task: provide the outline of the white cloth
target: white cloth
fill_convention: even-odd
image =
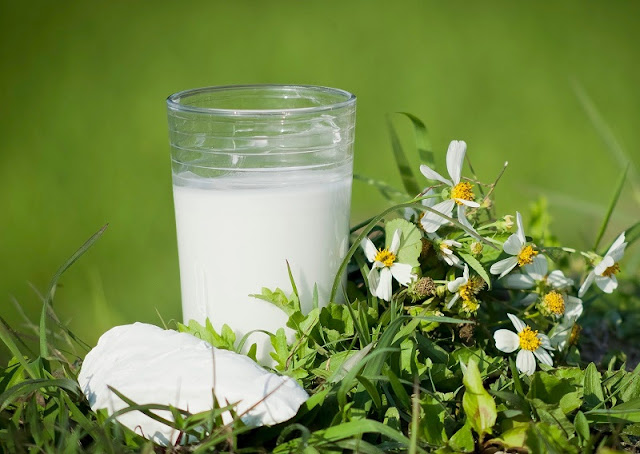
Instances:
[[[156,326],[142,323],[113,327],[101,336],[96,347],[87,354],[78,377],[79,383],[93,410],[106,409],[109,414],[129,406],[106,387],[110,386],[137,404],[158,404],[169,405],[194,413],[210,410],[213,406],[212,389],[219,405],[237,404],[235,410],[245,424],[251,426],[272,425],[291,419],[309,396],[294,379],[269,372],[247,357],[230,351],[215,348],[208,343],[186,333],[162,329]],[[118,421],[132,430],[159,444],[166,445],[175,443],[179,433],[170,427],[152,419],[138,411],[131,411],[117,417]],[[153,411],[164,419],[173,420],[169,411]],[[231,413],[225,412],[222,419],[226,423],[232,421]]]

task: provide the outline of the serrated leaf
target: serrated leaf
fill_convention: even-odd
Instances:
[[[488,290],[491,290],[492,285],[491,284],[491,280],[488,273],[482,265],[476,258],[469,254],[459,251],[458,250],[459,255],[487,284]]]
[[[409,264],[413,267],[419,266],[418,258],[422,249],[422,235],[419,229],[412,223],[400,218],[396,218],[387,222],[385,226],[385,242],[387,249],[390,245],[395,231],[399,230],[401,234],[400,243],[400,247],[396,256],[399,263]]]

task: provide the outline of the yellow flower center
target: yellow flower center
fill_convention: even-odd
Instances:
[[[480,304],[474,296],[473,299],[463,299],[462,306],[463,311],[464,311],[470,314],[472,313],[476,313],[478,309]]]
[[[391,267],[395,261],[396,259],[396,255],[385,248],[386,249],[380,249],[376,255],[375,257],[375,261],[379,261],[383,263],[385,267]]]
[[[465,301],[475,301],[475,296],[483,289],[485,284],[483,279],[478,276],[474,276],[469,279],[467,284],[462,285],[458,291],[460,296],[463,300],[463,306]]]
[[[565,302],[563,296],[559,292],[555,291],[551,291],[545,295],[543,302],[545,307],[552,313],[556,315],[562,315],[565,310]]]
[[[541,345],[541,341],[538,337],[538,331],[533,331],[528,325],[523,330],[518,333],[520,347],[525,350],[534,351],[538,349]]]
[[[451,199],[460,199],[468,201],[473,201],[475,196],[472,190],[473,185],[468,182],[461,182],[454,186],[451,192]],[[455,201],[459,205],[464,204],[458,200]]]
[[[613,263],[615,264],[611,266],[604,270],[602,274],[603,277],[610,277],[620,272],[620,267],[618,263]]]
[[[576,345],[580,335],[582,329],[581,326],[576,323],[573,326],[569,337],[568,342],[570,345]]]
[[[522,266],[530,264],[533,262],[533,258],[538,255],[538,251],[534,250],[534,248],[530,245],[526,245],[528,246],[523,247],[518,255],[518,262],[519,266]]]

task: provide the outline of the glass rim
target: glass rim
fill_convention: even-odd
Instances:
[[[307,114],[340,109],[355,103],[356,99],[355,95],[345,90],[323,86],[292,84],[248,84],[244,85],[233,85],[211,86],[184,90],[170,95],[166,100],[168,109],[176,111],[229,116],[262,116]],[[345,99],[316,106],[307,107],[255,109],[238,109],[195,106],[181,103],[182,99],[199,94],[211,92],[231,92],[235,90],[245,90],[248,89],[300,89],[334,95]]]

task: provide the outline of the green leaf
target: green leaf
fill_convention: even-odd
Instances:
[[[532,377],[530,388],[527,396],[531,399],[539,399],[545,403],[559,406],[564,414],[568,414],[579,408],[582,404],[581,394],[578,390],[578,384],[571,383],[571,380],[558,378],[553,374],[545,372],[538,372]]]
[[[584,441],[590,440],[590,431],[589,424],[585,415],[582,411],[578,411],[574,419],[574,424],[576,432]]]
[[[464,426],[457,431],[451,438],[449,441],[449,446],[457,452],[473,452],[475,448],[475,443],[472,432],[470,423],[467,421]]]
[[[419,266],[419,258],[422,248],[422,235],[419,229],[412,223],[401,218],[397,218],[386,223],[385,230],[386,248],[390,247],[395,231],[399,230],[401,234],[400,244],[400,248],[397,253],[397,259],[399,263],[408,264],[414,267]]]
[[[405,189],[411,195],[419,194],[421,190],[411,169],[411,166],[404,152],[399,138],[390,119],[387,123],[390,136],[393,154]]]
[[[471,358],[468,363],[463,375],[463,383],[465,387],[465,392],[463,396],[463,408],[469,423],[482,440],[485,434],[491,433],[497,417],[497,411],[494,399],[484,388],[478,367],[475,359]]]
[[[429,138],[427,129],[424,123],[419,118],[412,114],[407,112],[397,112],[401,115],[405,115],[413,124],[416,141],[416,148],[421,162],[433,168],[435,166],[434,155]]]
[[[610,202],[606,213],[596,238],[593,249],[595,251],[597,251],[600,242],[605,232],[609,222],[614,209],[617,204],[620,195],[625,182],[626,178],[629,168],[629,164],[627,164],[619,180],[614,193]]]
[[[489,275],[485,269],[482,265],[476,258],[469,254],[459,251],[458,253],[463,260],[487,283],[488,290],[491,290],[492,285]]]
[[[447,441],[447,436],[444,423],[445,419],[445,408],[440,401],[431,395],[424,395],[421,399],[421,409],[420,426],[422,435],[427,442],[433,445],[440,446]]]
[[[604,401],[604,397],[601,382],[601,375],[598,371],[594,363],[590,363],[585,370],[584,387],[584,396],[585,406],[588,410],[602,405]]]
[[[532,454],[553,454],[576,453],[578,452],[576,447],[570,444],[566,437],[560,428],[554,425],[543,423],[530,424],[527,434],[526,444]]]

